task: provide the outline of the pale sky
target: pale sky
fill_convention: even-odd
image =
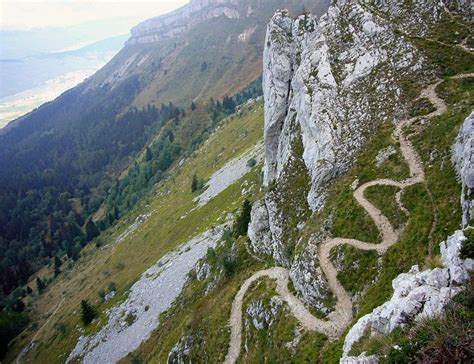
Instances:
[[[0,0],[0,30],[25,30],[35,28],[56,27],[60,27],[80,24],[85,22],[123,17],[135,18],[141,20],[153,17],[173,10],[189,2],[189,0],[123,0],[121,1],[113,0],[5,0]]]

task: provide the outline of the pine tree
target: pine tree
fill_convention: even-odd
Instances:
[[[153,155],[150,148],[147,145],[145,155],[145,161],[149,161],[152,160],[153,156]]]
[[[237,237],[247,234],[249,222],[250,222],[251,208],[251,203],[246,199],[243,204],[241,213],[240,214],[237,218],[235,225],[234,231],[234,235]]]
[[[37,288],[39,293],[41,294],[46,287],[45,283],[41,280],[42,279],[38,277],[36,278],[36,282]]]
[[[194,111],[195,111],[197,107],[196,106],[194,102],[192,102],[191,105],[191,110]]]
[[[90,324],[94,319],[97,316],[95,310],[92,305],[87,302],[86,300],[82,300],[81,303],[81,318],[83,322],[86,326]]]
[[[191,187],[191,191],[194,192],[197,190],[198,190],[199,186],[199,180],[196,174],[194,174],[192,180]]]
[[[55,276],[60,275],[58,274],[62,271],[60,269],[61,265],[61,261],[59,257],[57,256],[55,256],[54,259],[54,272]]]
[[[100,234],[100,233],[92,219],[90,219],[86,222],[85,229],[86,239],[88,242],[90,241]]]

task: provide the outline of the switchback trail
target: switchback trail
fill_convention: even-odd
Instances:
[[[265,277],[275,280],[277,284],[276,292],[288,305],[291,312],[305,329],[321,333],[332,339],[338,338],[352,321],[353,317],[351,298],[337,278],[337,271],[330,259],[331,250],[338,246],[346,244],[365,251],[375,251],[381,256],[398,241],[400,232],[395,230],[385,215],[364,197],[364,193],[367,188],[375,186],[393,186],[400,189],[396,197],[397,204],[400,209],[408,213],[401,201],[401,196],[406,188],[425,181],[424,171],[421,159],[407,136],[403,134],[403,129],[409,126],[419,119],[431,119],[447,112],[447,104],[436,94],[436,87],[443,81],[439,81],[423,89],[422,96],[427,97],[436,109],[430,114],[400,121],[393,132],[393,138],[399,142],[401,152],[410,169],[410,177],[402,181],[396,181],[389,179],[379,179],[365,183],[354,191],[354,196],[361,207],[365,209],[379,230],[382,240],[379,244],[369,243],[353,239],[336,237],[324,241],[319,248],[319,256],[320,266],[326,277],[331,290],[337,298],[335,309],[329,316],[327,320],[321,320],[312,315],[300,300],[288,290],[289,271],[281,266],[257,272],[244,282],[233,301],[229,325],[231,330],[229,349],[225,359],[225,364],[231,364],[236,362],[240,354],[242,338],[242,308],[245,295],[252,284],[259,279]],[[452,77],[454,79],[473,77],[474,74],[463,74]]]

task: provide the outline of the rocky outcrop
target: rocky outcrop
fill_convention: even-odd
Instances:
[[[396,328],[420,319],[437,317],[442,314],[444,308],[454,296],[463,290],[463,286],[469,279],[469,270],[474,270],[474,262],[471,258],[464,260],[460,258],[460,250],[463,243],[467,240],[462,231],[457,231],[444,242],[440,244],[443,267],[420,272],[418,266],[413,266],[410,272],[401,274],[392,282],[394,293],[390,300],[377,308],[371,313],[362,317],[350,330],[345,339],[343,350],[343,357],[347,357],[353,345],[361,339],[368,330],[374,333],[387,335]]]
[[[306,199],[311,210],[318,211],[323,207],[326,198],[325,185],[350,167],[357,153],[365,143],[366,132],[380,123],[399,118],[405,113],[408,102],[404,97],[403,80],[409,79],[430,80],[434,78],[426,65],[423,56],[397,32],[392,23],[362,2],[337,0],[319,20],[310,14],[301,15],[295,21],[286,10],[277,11],[268,25],[264,53],[263,85],[265,105],[264,143],[265,147],[264,183],[270,190],[261,202],[254,204],[249,232],[252,247],[255,252],[272,256],[277,264],[290,268],[297,290],[304,289],[304,301],[315,303],[316,296],[320,306],[324,286],[314,289],[303,280],[306,275],[286,252],[287,241],[281,234],[287,224],[280,208],[282,196],[275,193],[275,189],[286,177],[291,161],[295,159],[294,145],[297,140],[302,140],[301,158],[309,175],[310,185]],[[426,8],[438,10],[439,6],[430,1]],[[383,2],[376,2],[375,10],[387,5]],[[305,221],[299,221],[298,225],[304,226]],[[388,7],[385,12],[396,11]],[[301,207],[299,200],[295,208]],[[317,263],[313,270],[318,270]]]
[[[249,317],[247,319],[246,324],[247,330],[249,327],[249,321],[251,322],[256,330],[261,330],[272,326],[276,319],[279,312],[283,306],[283,302],[280,297],[274,295],[266,305],[262,300],[255,300],[250,303],[246,311]]]
[[[340,364],[378,364],[379,360],[377,356],[373,355],[367,356],[366,353],[363,353],[357,357],[345,357],[340,360]]]
[[[278,214],[278,207],[272,194],[267,194],[264,200],[256,202],[252,208],[251,219],[248,230],[248,234],[252,250],[258,254],[269,255],[280,265],[285,266],[289,266],[289,261],[285,253],[285,247],[282,240],[283,230],[283,223]]]
[[[291,267],[289,275],[294,286],[299,295],[304,302],[324,314],[329,314],[334,308],[333,306],[327,303],[332,301],[331,293],[326,279],[319,265],[319,261],[315,258],[316,254],[312,251],[305,251],[295,257],[294,261]]]
[[[203,22],[210,19],[222,16],[232,19],[237,19],[241,17],[237,7],[239,0],[191,0],[188,4],[170,13],[146,20],[135,27],[131,30],[131,37],[126,44],[136,44],[151,43],[155,42],[178,35]]]
[[[462,221],[463,227],[471,225],[474,219],[474,135],[474,112],[472,112],[466,119],[462,125],[453,148],[453,157],[456,169],[461,181],[462,187],[461,203],[463,212],[463,217]]]
[[[192,336],[183,336],[176,344],[169,353],[167,361],[168,364],[182,364],[190,362],[189,357],[193,348],[194,340]]]
[[[307,200],[314,211],[320,209],[324,202],[324,196],[321,189],[326,182],[338,175],[350,166],[355,154],[364,143],[364,131],[376,123],[387,119],[389,115],[400,115],[404,109],[400,95],[402,91],[397,82],[400,77],[413,77],[422,72],[423,58],[415,48],[395,33],[392,26],[357,2],[337,1],[319,21],[310,15],[303,15],[293,21],[285,10],[277,12],[268,26],[264,59],[265,135],[265,156],[264,183],[268,185],[280,177],[291,155],[291,143],[295,136],[295,131],[299,126],[304,147],[303,157],[313,183]],[[365,92],[373,84],[377,85],[373,93]]]

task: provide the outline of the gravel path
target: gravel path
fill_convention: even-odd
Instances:
[[[259,143],[254,147],[239,158],[233,160],[229,162],[223,167],[212,175],[210,179],[205,185],[205,189],[202,194],[195,198],[195,202],[197,202],[199,206],[203,206],[211,199],[219,194],[250,171],[252,168],[247,165],[248,161],[253,158],[258,164],[263,158],[263,144]]]
[[[192,270],[198,261],[205,256],[209,247],[214,247],[223,234],[224,226],[220,226],[194,238],[175,251],[166,255],[143,274],[140,279],[131,287],[128,298],[120,305],[110,310],[108,323],[96,334],[89,336],[81,336],[74,350],[70,354],[66,362],[74,360],[81,360],[85,363],[114,363],[139,347],[141,343],[147,339],[158,326],[160,314],[167,310],[181,292],[186,281],[188,273]],[[130,326],[126,321],[127,315],[133,322]]]
[[[229,324],[231,329],[231,334],[229,348],[225,360],[227,364],[236,362],[240,354],[242,338],[242,307],[245,294],[254,281],[264,277],[276,280],[277,286],[277,292],[287,303],[293,315],[306,329],[319,332],[333,339],[337,338],[342,334],[353,319],[352,303],[349,295],[337,279],[337,272],[330,258],[330,252],[335,247],[346,244],[365,251],[375,251],[381,255],[398,241],[399,235],[382,212],[365,198],[364,193],[367,188],[374,186],[394,186],[400,188],[396,198],[399,208],[408,213],[401,203],[401,195],[407,187],[424,182],[425,178],[422,161],[409,139],[403,133],[403,129],[421,118],[430,119],[443,114],[448,110],[444,101],[437,95],[435,90],[441,80],[425,88],[423,93],[435,107],[435,111],[425,116],[402,120],[397,126],[393,134],[393,138],[400,143],[400,150],[409,167],[411,177],[402,181],[396,181],[388,179],[379,179],[365,183],[354,191],[354,196],[357,201],[368,213],[380,232],[382,239],[381,244],[373,244],[353,239],[341,238],[332,238],[325,241],[319,248],[319,255],[320,265],[328,281],[329,286],[337,299],[335,310],[328,316],[328,320],[320,320],[313,316],[305,307],[303,303],[288,290],[289,273],[287,269],[278,267],[257,272],[244,282],[237,294],[233,302]],[[465,74],[452,77],[456,79],[474,76],[473,74]]]

